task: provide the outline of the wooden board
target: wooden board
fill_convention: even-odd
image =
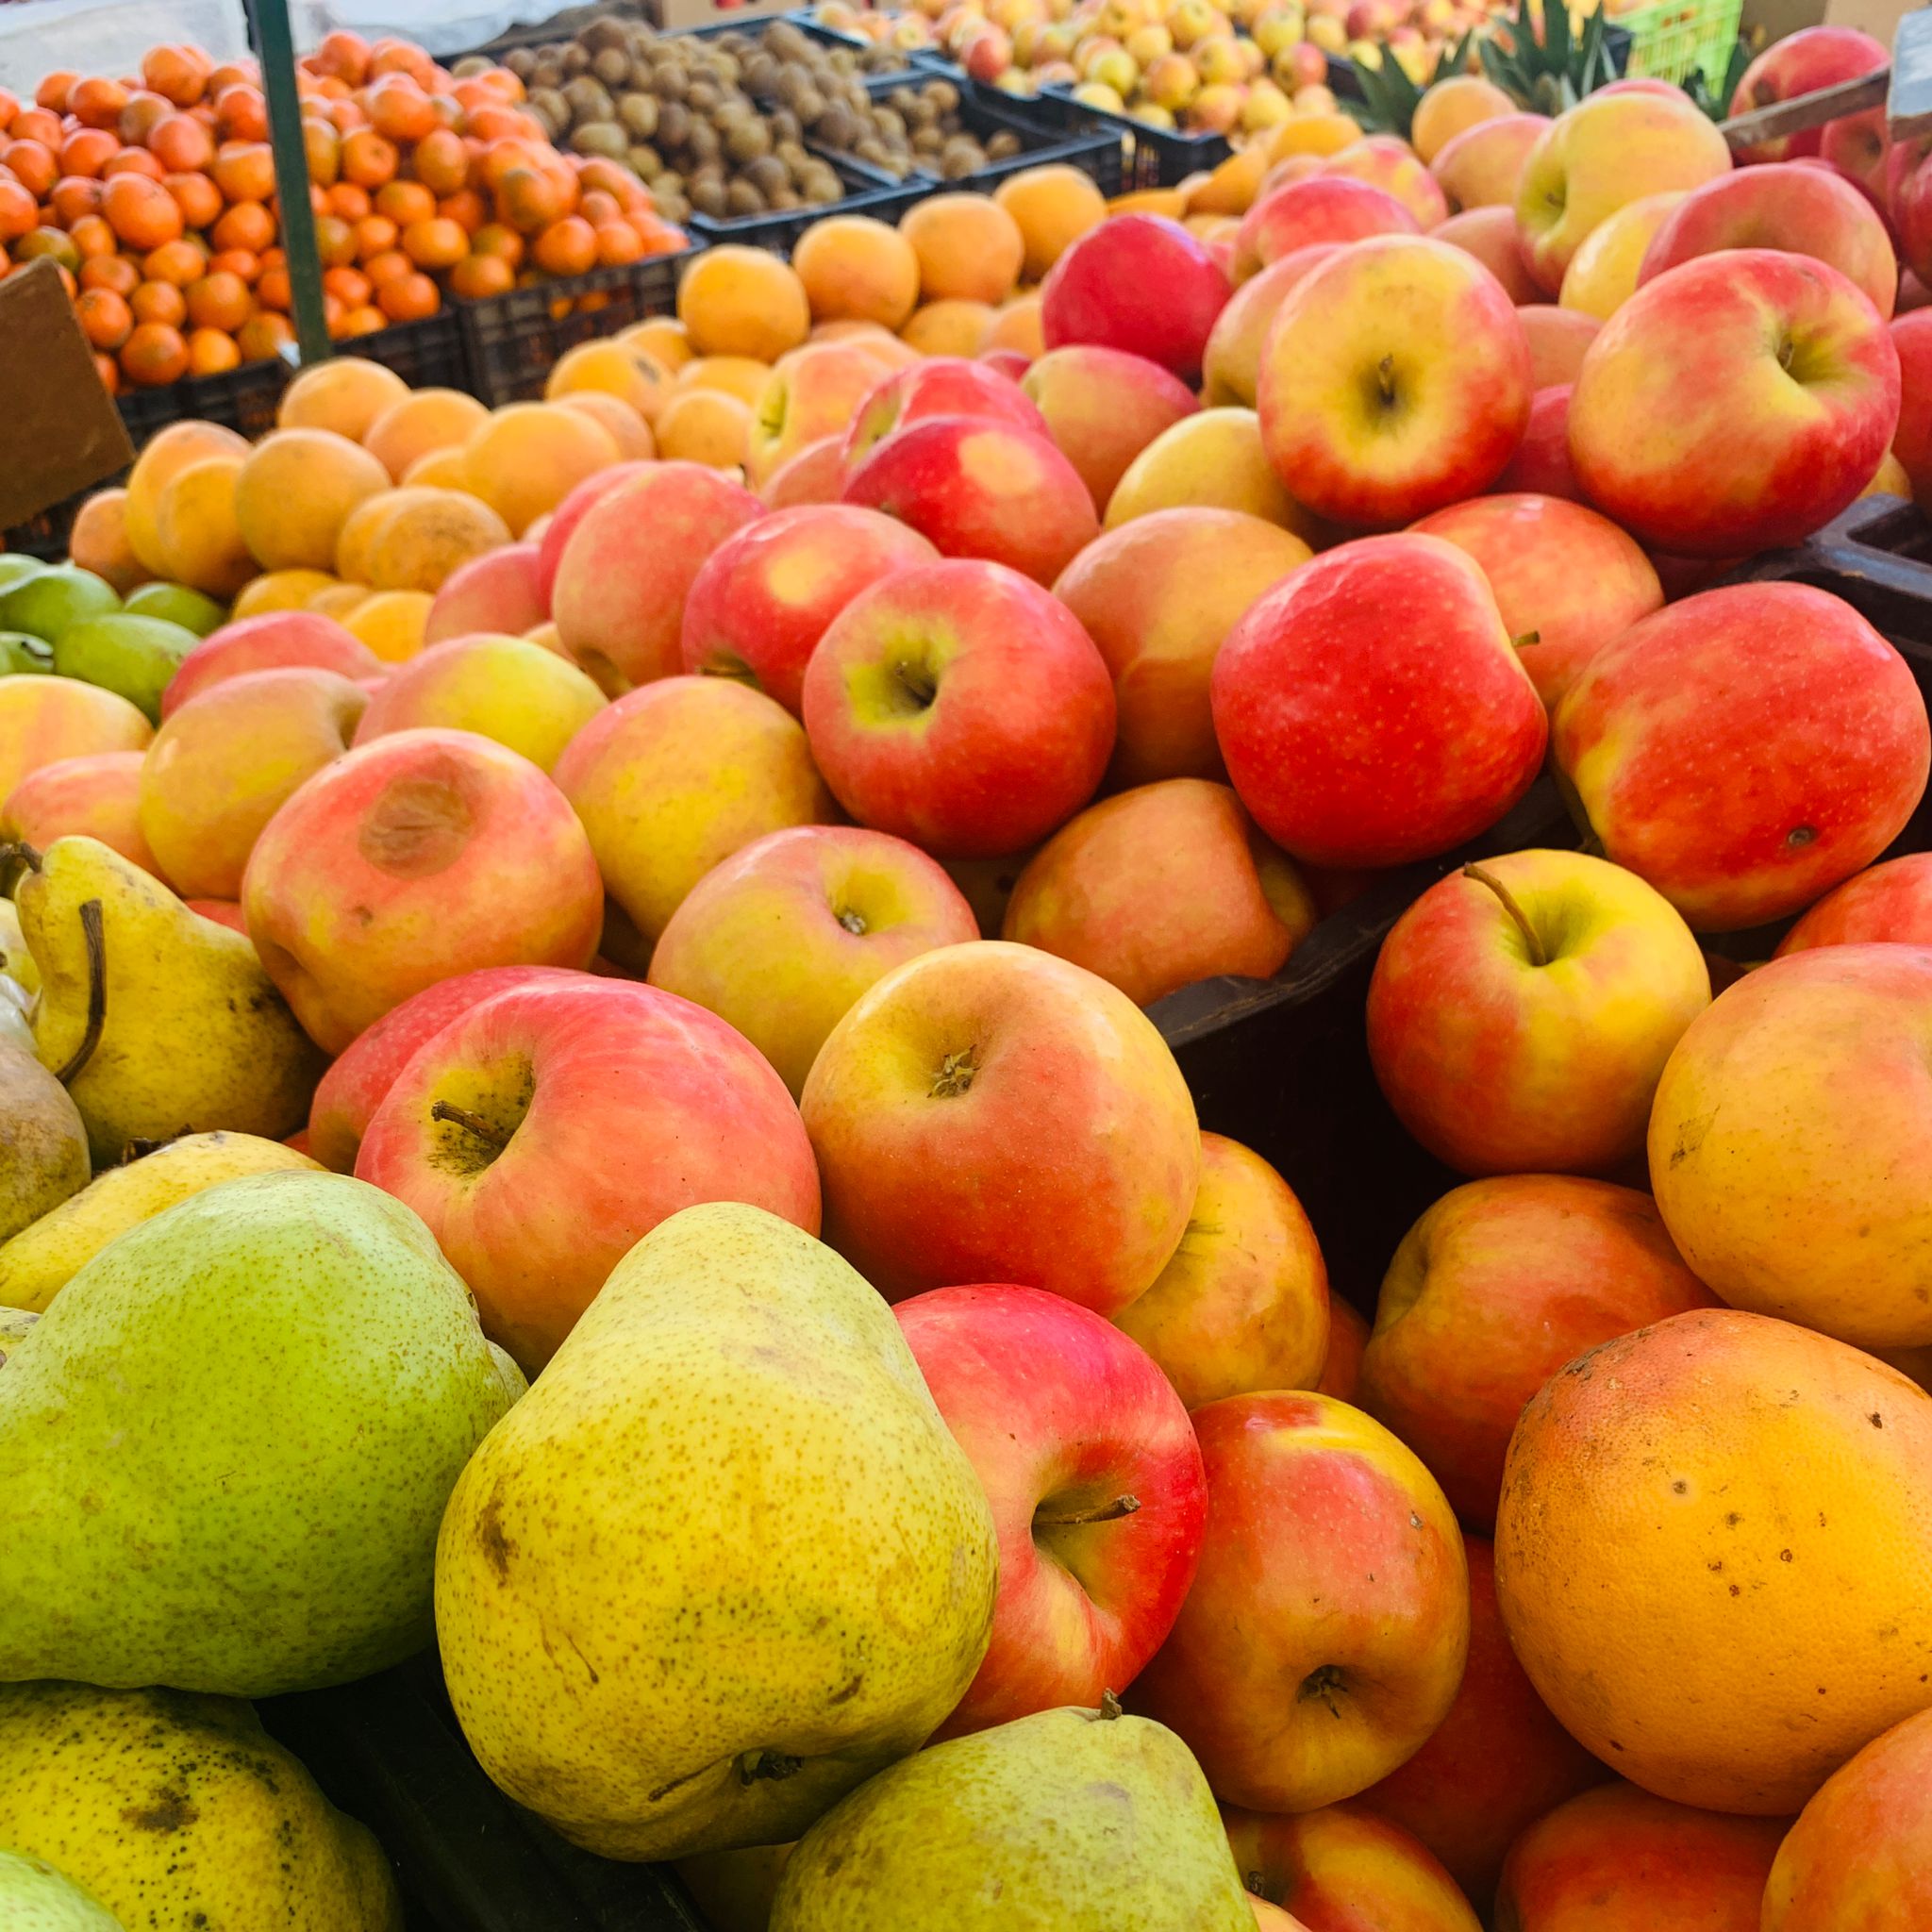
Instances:
[[[136,454],[118,409],[100,380],[89,347],[55,263],[42,259],[0,281],[0,528],[11,528],[128,467]]]

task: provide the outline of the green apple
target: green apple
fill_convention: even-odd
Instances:
[[[135,704],[153,722],[158,722],[161,696],[183,658],[201,641],[197,632],[161,618],[122,613],[89,618],[67,627],[55,641],[54,667],[58,673],[112,691]]]
[[[122,609],[121,600],[109,584],[92,573],[70,564],[44,568],[25,576],[0,592],[0,629],[22,632],[54,641],[75,624]]]
[[[227,621],[227,608],[200,591],[179,583],[159,581],[144,584],[130,593],[124,608],[126,613],[164,620],[192,631],[203,639]]]

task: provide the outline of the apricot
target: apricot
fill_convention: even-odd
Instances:
[[[244,458],[249,453],[249,443],[235,432],[220,425],[191,419],[166,425],[147,442],[130,472],[124,513],[128,545],[138,559],[154,575],[168,575],[154,525],[154,506],[161,489],[171,477],[189,465],[210,456],[229,455]]]
[[[499,409],[476,430],[463,450],[471,489],[500,515],[513,536],[520,537],[538,518],[555,509],[579,482],[620,460],[620,451],[608,433],[583,412],[541,404],[514,404]]]
[[[365,359],[340,356],[299,372],[283,394],[276,415],[278,427],[325,429],[355,441],[364,441],[373,424],[389,408],[409,393],[408,383],[386,367]]]
[[[423,647],[425,630],[433,598],[428,592],[398,589],[367,596],[341,620],[347,628],[384,662],[402,662],[415,656]]]
[[[963,300],[997,305],[1014,291],[1025,261],[1025,241],[1015,215],[991,198],[975,193],[939,194],[915,205],[903,218],[899,233],[911,247],[919,262],[921,296],[924,301]]]
[[[391,487],[383,463],[363,447],[328,429],[293,428],[275,431],[258,444],[242,465],[236,485],[235,514],[244,541],[264,569],[327,569],[335,558],[338,537],[350,513],[364,500]]]
[[[166,566],[160,575],[218,598],[231,598],[257,572],[256,562],[240,526],[239,509],[243,459],[231,455],[208,457],[178,471],[158,492],[154,510],[157,541]]]
[[[98,491],[82,505],[69,534],[69,560],[105,579],[123,597],[153,575],[135,554],[128,537],[127,491],[122,488]]]
[[[973,358],[980,354],[997,319],[997,310],[990,302],[963,299],[946,299],[924,304],[916,311],[901,332],[901,339],[922,356]]]
[[[606,393],[622,401],[647,424],[654,424],[671,395],[669,374],[647,351],[619,339],[585,342],[566,352],[553,368],[545,384],[545,400],[555,401],[582,392]]]
[[[368,427],[362,439],[368,450],[385,466],[392,481],[401,482],[411,468],[428,454],[451,448],[461,449],[491,417],[488,408],[473,396],[450,389],[433,388],[412,391],[389,406]]]
[[[666,459],[695,461],[720,470],[742,466],[747,460],[752,425],[752,409],[735,396],[712,390],[696,389],[677,394],[660,416],[658,425],[658,453]]]
[[[918,258],[905,237],[883,222],[862,215],[834,216],[812,225],[794,248],[791,264],[804,287],[813,322],[842,321],[870,322],[897,332],[908,321],[919,299],[921,271]]]
[[[1107,205],[1096,184],[1083,172],[1069,165],[1049,165],[1026,170],[1007,178],[996,191],[992,200],[1013,220],[1023,239],[1023,278],[1033,283],[1043,277],[1066,248],[1107,218]]]
[[[691,347],[698,356],[734,355],[769,362],[806,341],[812,318],[805,285],[791,266],[762,249],[726,244],[703,253],[685,274],[677,293],[677,316],[686,328]]]

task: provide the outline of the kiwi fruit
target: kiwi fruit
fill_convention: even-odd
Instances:
[[[621,161],[628,155],[629,141],[623,127],[611,121],[595,121],[580,124],[570,136],[570,145],[575,152],[582,156],[596,157]]]
[[[604,17],[592,19],[577,35],[579,43],[595,55],[613,48],[622,50],[627,38],[624,25],[615,19]]]
[[[734,124],[724,137],[724,151],[732,161],[742,166],[767,154],[771,146],[771,133],[761,121],[741,119]]]
[[[632,62],[628,52],[621,46],[602,48],[593,58],[591,69],[594,76],[608,88],[624,86],[630,80]]]
[[[702,162],[717,160],[722,154],[723,141],[709,122],[693,119],[684,144],[689,153]]]
[[[669,103],[683,103],[691,82],[687,68],[674,61],[659,63],[656,68],[652,84],[653,90],[660,100]]]
[[[989,159],[994,161],[1006,159],[1021,153],[1023,144],[1018,134],[1010,130],[1004,129],[995,133],[986,143],[986,153]]]
[[[741,177],[730,182],[724,192],[726,216],[734,218],[752,216],[765,211],[766,206],[764,198],[757,188]]]
[[[633,92],[625,95],[618,105],[619,119],[633,136],[641,141],[649,141],[657,134],[659,123],[660,105],[654,93]]]
[[[600,82],[587,75],[572,80],[561,92],[575,120],[580,123],[611,120],[615,113],[615,104],[608,92]]]
[[[716,219],[725,216],[727,206],[727,191],[723,181],[711,176],[691,184],[689,198],[693,211]]]
[[[559,58],[561,72],[567,76],[574,76],[587,73],[590,66],[591,58],[590,53],[578,44],[571,43],[562,48]]]
[[[780,108],[770,113],[767,118],[775,143],[782,145],[788,142],[795,143],[801,141],[803,130],[797,116],[789,108]]]
[[[677,150],[686,144],[693,120],[681,101],[666,100],[660,103],[656,141],[660,149]]]
[[[692,79],[686,92],[685,103],[694,115],[708,116],[717,108],[724,97],[722,90],[714,80],[699,76]]]
[[[791,178],[785,164],[774,155],[761,155],[746,163],[742,171],[742,178],[752,183],[770,205],[775,195],[790,191]]]
[[[656,148],[647,143],[638,142],[629,147],[625,158],[627,165],[647,185],[652,183],[663,173],[663,162]]]

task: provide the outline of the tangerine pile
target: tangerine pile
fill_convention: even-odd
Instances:
[[[217,374],[275,354],[292,337],[291,278],[281,241],[275,170],[258,67],[250,58],[217,64],[193,45],[168,44],[148,51],[140,76],[119,80],[61,71],[44,77],[30,106],[0,90],[0,271],[44,257],[58,264],[110,392]],[[616,162],[559,154],[522,105],[523,84],[511,72],[476,58],[453,74],[410,42],[333,32],[300,65],[303,125],[329,330],[340,341],[435,314],[447,293],[478,300],[547,276],[566,276],[682,248],[683,234],[658,215],[643,183]]]

